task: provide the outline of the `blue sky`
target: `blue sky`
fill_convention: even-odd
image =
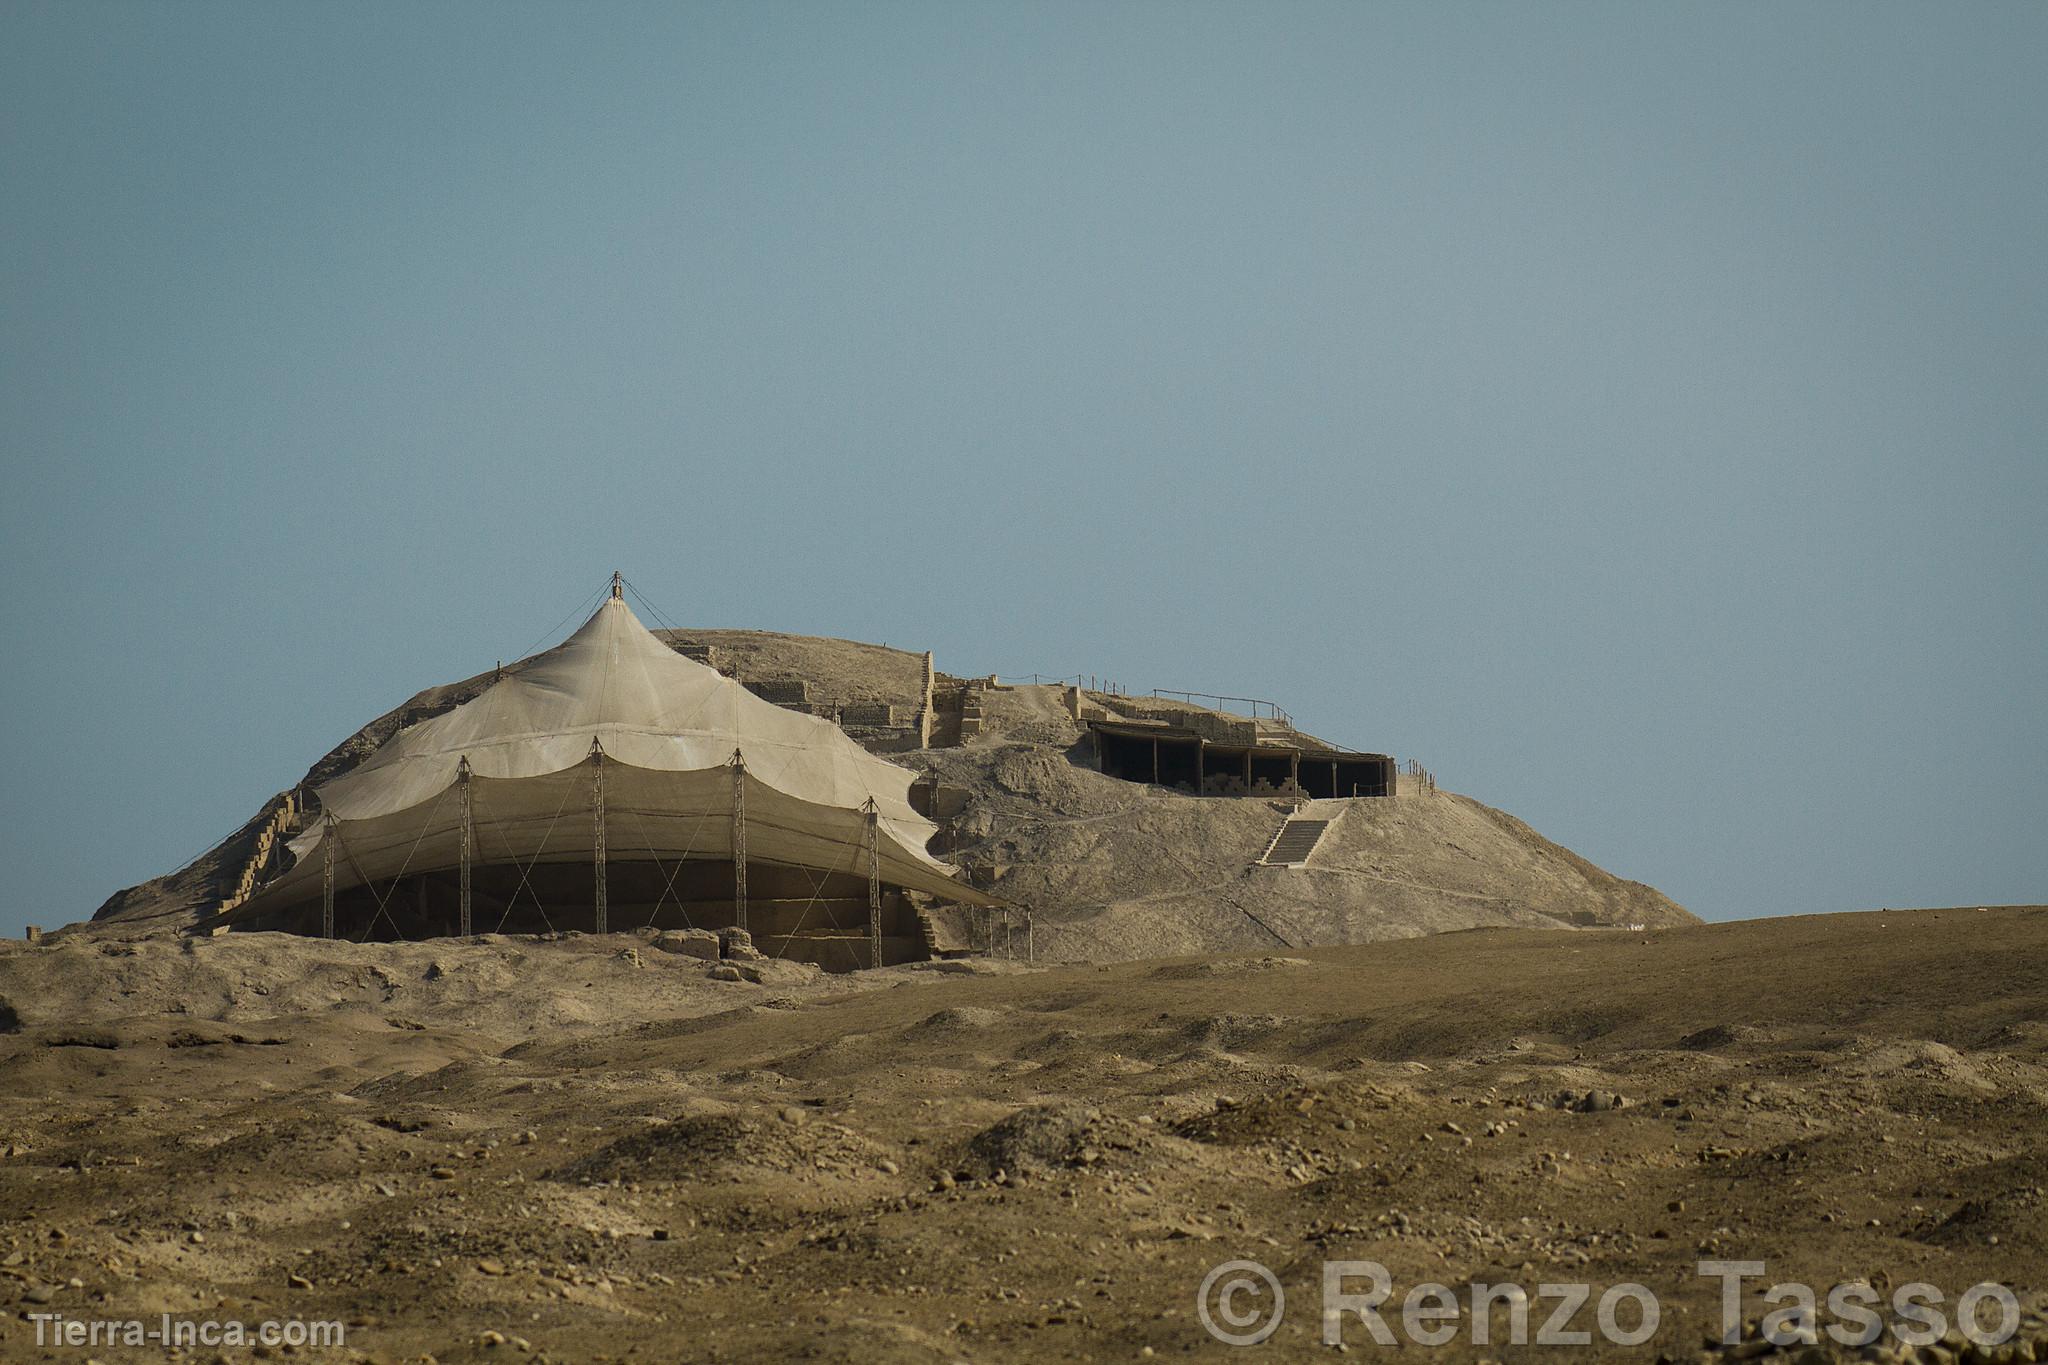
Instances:
[[[952,672],[1065,673],[1275,698],[1318,734],[1399,755],[1710,918],[1892,905],[2048,900],[2048,238],[2048,9],[2037,5],[155,5],[13,3],[0,10],[0,602],[8,644],[0,929],[63,922],[209,846],[355,727],[413,692],[511,657],[619,567],[673,618],[929,646]]]

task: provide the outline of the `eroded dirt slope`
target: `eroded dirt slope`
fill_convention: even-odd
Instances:
[[[1051,960],[1102,960],[1238,949],[1290,948],[1384,939],[1479,927],[1662,926],[1694,922],[1692,916],[1653,888],[1612,876],[1499,811],[1453,793],[1349,801],[1303,869],[1254,867],[1290,807],[1280,800],[1202,798],[1104,777],[1050,744],[1017,744],[998,736],[976,745],[915,756],[968,795],[951,853],[980,882],[1035,912],[1038,952]]]

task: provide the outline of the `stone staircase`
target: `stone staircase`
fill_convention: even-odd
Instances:
[[[966,907],[917,904],[915,910],[919,934],[928,960],[970,956],[974,950],[971,913]]]
[[[215,914],[224,914],[235,909],[247,901],[259,883],[279,843],[299,827],[301,815],[298,793],[292,790],[275,797],[265,820],[258,830],[255,841],[231,892],[222,901]]]
[[[1342,814],[1342,801],[1320,800],[1303,803],[1285,818],[1255,865],[1273,867],[1298,868],[1306,865],[1329,828]]]

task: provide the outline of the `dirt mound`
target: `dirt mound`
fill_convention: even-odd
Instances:
[[[1765,1031],[1750,1026],[1721,1023],[1693,1031],[1679,1040],[1677,1045],[1684,1049],[1699,1051],[1716,1051],[1762,1040]]]
[[[715,1172],[739,1168],[771,1172],[805,1172],[808,1177],[889,1174],[895,1165],[884,1148],[839,1124],[813,1120],[803,1108],[785,1107],[774,1117],[727,1112],[689,1114],[648,1126],[552,1173],[551,1179],[564,1183],[699,1181]]]
[[[937,851],[964,867],[971,879],[1033,912],[1033,952],[1046,961],[1097,961],[1372,941],[1479,927],[1661,927],[1692,922],[1692,916],[1651,888],[1614,877],[1499,811],[1445,792],[1349,801],[1305,867],[1286,869],[1254,866],[1290,809],[1288,802],[1254,798],[1205,798],[1114,779],[1097,772],[1084,727],[1072,719],[1057,686],[976,690],[984,730],[964,746],[904,751],[904,731],[877,733],[864,741],[949,788]],[[713,666],[754,686],[803,684],[812,710],[882,702],[898,707],[906,724],[923,702],[921,654],[845,640],[749,631],[691,629],[665,633],[672,642],[711,647]],[[244,827],[184,869],[114,895],[93,916],[98,922],[182,925],[212,910],[243,867],[270,807],[266,804]],[[353,768],[400,729],[472,699],[495,680],[495,670],[421,692],[351,735],[313,765],[297,785],[318,784]],[[1146,701],[1168,712],[1199,712],[1192,704]],[[535,660],[505,666],[513,674]]]
[[[1079,765],[1086,755],[996,738],[966,749],[933,751],[918,758],[966,796],[946,841],[974,879],[1034,912],[1036,951],[1042,960],[1100,960],[1367,941],[1479,927],[1661,927],[1694,922],[1689,914],[1649,887],[1615,878],[1537,835],[1524,824],[1466,798],[1438,791],[1409,798],[1351,800],[1303,869],[1255,866],[1290,807],[1270,800],[1205,798],[1119,781]]]
[[[1061,1165],[1077,1154],[1084,1137],[1102,1116],[1097,1109],[1078,1103],[1034,1105],[1018,1110],[973,1137],[966,1146],[968,1168],[984,1175]]]
[[[967,1006],[960,1006],[939,1011],[927,1017],[906,1034],[906,1041],[933,1035],[956,1035],[989,1029],[1005,1022],[1008,1016],[1003,1012]]]

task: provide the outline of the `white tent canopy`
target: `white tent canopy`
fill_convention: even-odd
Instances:
[[[955,879],[951,869],[924,851],[935,827],[908,804],[914,773],[866,752],[832,722],[776,707],[711,668],[680,656],[646,629],[616,593],[567,641],[455,709],[402,730],[356,768],[315,790],[323,816],[290,843],[297,862],[230,916],[238,920],[319,896],[328,867],[326,816],[336,821],[332,869],[336,890],[455,868],[461,858],[462,804],[456,792],[466,760],[476,864],[592,861],[592,760],[601,754],[608,845],[615,860],[732,857],[736,760],[742,769],[745,853],[748,861],[866,875],[869,809],[881,882],[972,904],[1001,903]]]

